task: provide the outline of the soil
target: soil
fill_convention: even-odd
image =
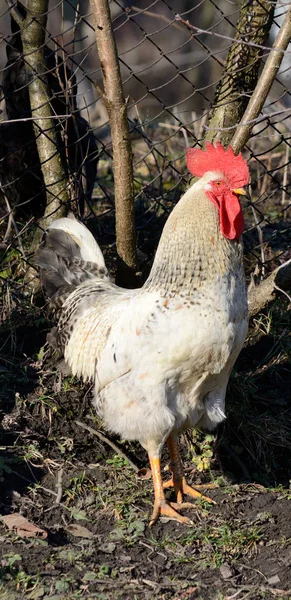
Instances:
[[[288,483],[291,476],[290,437],[282,435],[280,414],[287,426],[290,421],[290,363],[278,351],[286,326],[284,314],[267,335],[256,334],[241,355],[228,392],[229,416],[228,423],[209,444],[204,436],[182,440],[183,457],[187,478],[192,484],[212,482],[216,487],[206,492],[217,504],[201,501],[183,512],[194,521],[190,527],[164,519],[149,527],[153,496],[151,479],[142,480],[124,458],[124,454],[139,468],[148,466],[146,454],[139,446],[115,440],[103,430],[91,407],[92,390],[70,376],[62,360],[44,345],[49,323],[44,320],[41,309],[20,311],[18,306],[2,327],[1,345],[4,361],[0,372],[1,382],[0,474],[1,482],[0,499],[1,515],[19,513],[47,533],[47,537],[24,537],[1,522],[0,529],[1,576],[0,599],[31,598],[121,600],[133,599],[210,600],[291,598],[291,528],[290,511],[291,491]],[[75,422],[86,423],[119,446],[115,452],[108,443]],[[193,461],[194,449],[207,464],[201,471],[197,470]],[[248,396],[256,400],[256,413],[248,410]],[[245,401],[243,414],[239,412],[242,393]],[[270,439],[264,447],[264,440],[257,442],[256,435]],[[252,429],[256,418],[261,418],[257,429]],[[266,413],[268,429],[264,430]]]
[[[181,439],[183,460],[189,484],[213,483],[216,487],[205,492],[216,504],[199,501],[183,513],[194,521],[190,527],[163,518],[149,528],[153,497],[151,479],[141,479],[125,459],[124,454],[139,469],[148,467],[147,456],[140,446],[115,439],[102,428],[91,405],[92,389],[71,377],[61,357],[51,351],[45,342],[50,325],[41,307],[33,306],[17,292],[11,296],[9,310],[0,329],[0,510],[2,516],[19,513],[46,533],[40,536],[26,537],[0,522],[0,600],[48,598],[62,600],[80,599],[119,600],[159,599],[164,600],[252,600],[291,599],[291,522],[290,517],[291,481],[291,371],[290,310],[281,298],[253,322],[249,338],[231,377],[227,396],[228,418],[215,437],[198,433]],[[142,249],[148,257],[153,254],[157,236],[143,240]],[[102,433],[104,439],[80,426],[80,422]],[[106,259],[114,273],[115,264],[108,248]],[[287,244],[282,246],[285,260],[289,258]],[[150,259],[143,267],[142,281],[150,264]],[[112,450],[111,441],[117,444],[117,450]],[[165,452],[163,466],[168,465]]]

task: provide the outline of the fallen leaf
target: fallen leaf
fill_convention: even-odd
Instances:
[[[72,524],[67,527],[67,531],[72,535],[76,537],[91,539],[94,537],[92,532],[85,527],[80,525],[74,524]]]
[[[269,585],[271,586],[276,585],[280,583],[280,579],[278,575],[275,575],[267,579]]]
[[[229,565],[227,564],[225,564],[221,566],[219,570],[220,570],[220,574],[223,579],[228,579],[232,577],[233,576],[233,572]]]
[[[190,587],[185,591],[180,593],[179,596],[176,596],[172,599],[175,600],[192,600],[197,597],[198,591],[199,593],[199,588],[197,587]]]
[[[18,513],[14,513],[0,517],[5,524],[10,530],[16,530],[17,535],[23,538],[28,537],[40,537],[43,539],[47,539],[47,532],[33,524],[24,517]]]
[[[83,510],[78,510],[74,508],[72,509],[71,510],[71,517],[75,519],[76,520],[88,520],[86,514],[87,513]]]
[[[144,480],[151,479],[152,475],[152,473],[150,469],[148,468],[143,468],[139,470],[136,475],[139,480]]]
[[[104,544],[103,543],[100,547],[99,545],[99,550],[102,552],[110,554],[114,552],[116,548],[116,544],[113,542],[109,542]]]

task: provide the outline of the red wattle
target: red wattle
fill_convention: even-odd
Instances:
[[[218,209],[220,221],[220,227],[222,234],[230,240],[239,239],[244,229],[244,220],[239,200],[236,194],[231,192],[221,195],[219,198],[210,192],[206,192],[209,198]]]

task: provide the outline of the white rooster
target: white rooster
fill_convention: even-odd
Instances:
[[[206,146],[206,150],[189,149],[187,155],[188,170],[199,178],[183,196],[170,215],[164,228],[149,277],[142,288],[133,290],[119,288],[110,281],[101,251],[88,229],[76,220],[61,218],[50,225],[44,246],[37,252],[36,263],[41,269],[41,280],[55,314],[57,325],[50,334],[50,341],[62,350],[73,374],[95,382],[95,405],[107,428],[125,439],[138,441],[148,452],[153,478],[155,496],[151,524],[162,514],[184,523],[190,520],[179,514],[185,493],[197,498],[201,494],[186,483],[178,450],[177,439],[180,432],[190,427],[201,427],[212,431],[225,417],[225,393],[230,373],[244,342],[248,325],[247,299],[243,266],[241,237],[244,223],[238,195],[246,193],[243,188],[249,181],[249,169],[241,155],[235,156],[231,146],[226,150],[219,144]],[[170,453],[172,478],[163,484],[160,466],[161,451],[166,441]],[[177,499],[176,503],[167,502],[163,488],[174,486]]]

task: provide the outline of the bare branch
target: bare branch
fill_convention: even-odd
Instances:
[[[16,22],[20,29],[21,29],[24,23],[24,18],[19,11],[16,4],[15,5],[15,0],[6,0],[8,6],[10,11],[10,13],[14,20]]]
[[[135,228],[134,217],[132,152],[127,117],[127,108],[123,93],[117,51],[112,27],[108,0],[90,0],[94,19],[97,46],[103,75],[104,92],[103,97],[109,115],[112,139],[114,170],[116,220],[116,228],[117,250],[125,271],[134,271],[136,266]]]
[[[256,287],[254,287],[250,290],[248,295],[249,311],[250,316],[252,317],[267,306],[275,298],[274,294],[275,290],[280,291],[289,297],[286,290],[291,290],[291,259],[281,265],[276,269],[263,281]]]
[[[207,35],[215,37],[233,42],[238,42],[243,46],[247,46],[259,49],[268,51],[268,52],[274,48],[258,43],[249,42],[244,39],[245,35],[245,31],[241,33],[241,37],[233,37],[220,34],[212,30],[203,29],[192,24],[187,20],[183,19],[178,13],[175,18],[178,21],[187,26],[188,28],[196,31],[198,35],[201,34]],[[153,15],[149,11],[145,10],[144,11],[140,11],[140,13],[145,13],[151,16]],[[276,3],[276,0],[273,2],[269,1],[270,6],[274,7]],[[291,53],[291,51],[285,50],[285,54]],[[168,20],[164,17],[160,17],[167,22]],[[250,13],[250,20],[253,15]],[[280,48],[277,51],[281,52]],[[261,4],[262,8],[263,8],[262,2]],[[250,8],[249,5],[248,3],[248,8]],[[265,14],[267,11],[265,9]],[[159,15],[154,16],[159,17]],[[171,24],[173,23],[169,21]]]
[[[247,142],[253,126],[259,119],[259,114],[262,109],[291,37],[291,8],[289,8],[283,24],[267,60],[259,81],[256,86],[262,52],[266,43],[271,25],[274,11],[274,3],[269,0],[255,0],[251,2],[243,2],[236,28],[235,38],[228,55],[220,84],[217,91],[213,109],[205,139],[212,142],[217,138],[225,145],[231,143],[236,153],[242,150],[243,146]],[[249,292],[249,309],[251,317],[258,312],[274,299],[274,291],[281,290],[284,294],[290,286],[291,278],[291,266],[287,263],[273,272],[266,280]],[[201,31],[188,23],[184,23],[191,28]],[[237,127],[234,137],[232,130]]]

